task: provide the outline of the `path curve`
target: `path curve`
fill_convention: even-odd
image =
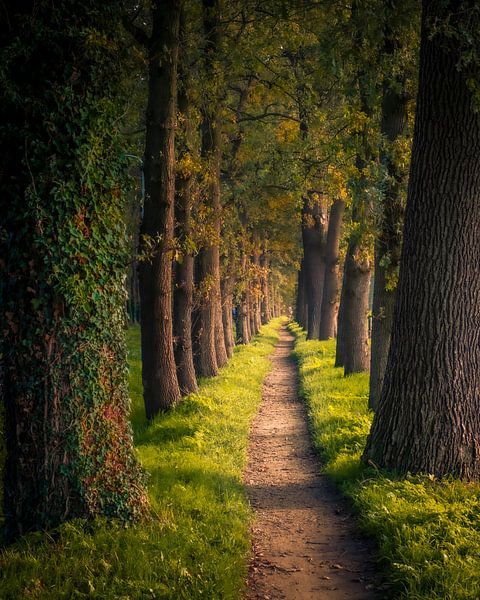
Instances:
[[[374,593],[373,579],[375,570],[368,544],[359,536],[347,505],[329,481],[321,474],[318,461],[312,451],[308,432],[306,410],[298,395],[296,366],[292,357],[293,336],[284,326],[280,333],[280,340],[272,357],[273,367],[264,384],[262,405],[252,427],[249,448],[249,463],[244,477],[251,504],[255,511],[255,521],[253,527],[253,558],[250,565],[246,600],[372,600],[379,597]]]

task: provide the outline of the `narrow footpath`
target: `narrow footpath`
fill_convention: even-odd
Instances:
[[[251,431],[248,465],[245,476],[249,497],[256,516],[253,528],[253,545],[254,557],[250,566],[246,599],[251,600],[369,600],[378,599],[373,583],[375,571],[369,546],[359,535],[347,505],[330,483],[320,472],[320,466],[312,450],[308,432],[306,410],[298,395],[296,366],[291,356],[294,338],[286,328],[282,328],[280,341],[272,358],[273,368],[264,385],[262,406]]]

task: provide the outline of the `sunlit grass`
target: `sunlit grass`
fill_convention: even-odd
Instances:
[[[305,337],[297,326],[291,326],[297,337],[295,355],[299,365],[301,389],[308,406],[314,443],[322,458],[325,471],[354,502],[362,528],[377,541],[381,566],[393,587],[392,597],[399,600],[478,600],[480,596],[480,486],[453,481],[437,481],[429,477],[397,477],[362,466],[360,459],[369,429],[372,416],[367,407],[368,377],[365,373],[343,377],[343,369],[334,369],[335,345],[333,340],[326,342],[305,341]]]
[[[248,526],[251,516],[241,480],[242,471],[245,465],[249,427],[259,405],[263,380],[271,366],[268,357],[278,339],[279,319],[266,325],[250,345],[236,348],[234,356],[217,378],[201,381],[199,394],[189,396],[177,409],[159,416],[149,427],[145,425],[142,402],[139,330],[133,328],[129,333],[132,419],[138,455],[149,475],[148,483],[153,519],[148,525],[126,529],[117,524],[74,522],[64,525],[48,535],[41,533],[28,536],[4,552],[0,559],[0,598],[7,600],[18,600],[22,598],[55,599],[85,598],[106,599],[239,599],[243,586],[249,549]]]

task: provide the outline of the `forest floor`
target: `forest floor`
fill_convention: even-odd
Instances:
[[[308,431],[306,410],[303,403],[299,400],[296,365],[291,355],[294,338],[284,326],[281,331],[280,340],[272,357],[273,367],[264,384],[262,406],[252,426],[249,449],[249,463],[244,476],[251,504],[255,512],[253,528],[253,556],[249,570],[247,600],[306,600],[322,598],[322,600],[372,600],[379,597],[375,592],[375,567],[370,546],[359,534],[349,506],[321,472],[318,459],[313,452]]]

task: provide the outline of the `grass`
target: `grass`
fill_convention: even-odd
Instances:
[[[297,337],[295,356],[299,366],[301,391],[308,405],[314,444],[322,458],[325,471],[354,503],[362,529],[376,540],[381,564],[392,587],[392,597],[398,600],[478,600],[480,596],[480,485],[451,480],[439,481],[429,475],[401,477],[364,467],[360,460],[373,415],[367,410],[368,374],[357,374],[344,378],[343,370],[334,368],[335,345],[333,340],[327,342],[305,341],[305,336],[298,326],[290,326]]]
[[[132,329],[129,333],[132,422],[138,455],[149,475],[149,494],[154,517],[151,523],[125,529],[118,524],[99,521],[92,525],[80,520],[65,524],[52,532],[31,534],[3,552],[0,561],[0,597],[4,600],[27,598],[58,600],[84,598],[128,600],[133,599],[190,599],[223,600],[239,598],[243,587],[250,545],[248,530],[251,514],[240,478],[245,465],[249,427],[260,403],[262,382],[270,368],[269,356],[277,340],[281,318],[265,326],[250,345],[236,348],[234,356],[218,377],[201,381],[199,394],[188,396],[179,407],[158,417],[150,426],[145,427],[142,401],[139,329]]]

